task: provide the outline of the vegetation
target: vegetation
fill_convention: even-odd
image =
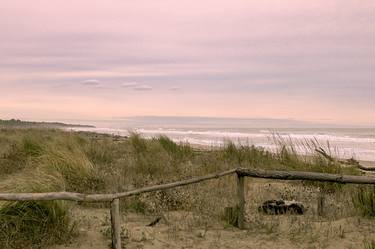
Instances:
[[[368,249],[375,249],[375,242],[373,239],[373,241],[369,243],[365,243],[365,247],[363,248]]]
[[[237,146],[229,142],[223,148],[202,150],[195,149],[184,143],[178,144],[164,136],[148,140],[144,139],[139,134],[133,134],[128,138],[114,139],[110,136],[86,133],[68,132],[51,129],[8,129],[0,129],[0,192],[35,192],[72,191],[88,193],[107,192],[116,192],[153,184],[158,184],[238,167],[273,169],[303,170],[335,173],[358,174],[356,168],[344,167],[330,153],[329,147],[324,149],[313,141],[307,142],[302,146],[309,146],[314,154],[307,156],[297,155],[295,146],[275,138],[280,148],[273,153],[254,146],[243,145]],[[54,202],[0,202],[0,245],[4,248],[38,248],[65,241],[75,234],[75,223],[70,218],[69,212],[71,203],[56,201]],[[233,205],[234,184],[228,184],[228,179],[223,179],[213,183],[200,183],[198,188],[193,186],[138,196],[122,200],[121,207],[143,213],[157,213],[163,210],[194,210],[203,214],[221,216],[221,211],[216,203],[227,206]],[[360,211],[362,215],[374,216],[374,191],[369,188],[356,192],[354,188],[347,187],[353,198],[353,207]],[[306,181],[305,185],[310,187],[332,189],[332,185],[316,185]],[[315,151],[324,151],[326,155]]]
[[[73,233],[74,227],[71,223],[67,210],[66,203],[54,201],[56,202],[19,202],[3,204],[0,210],[0,235],[2,248],[37,248],[43,245],[45,246],[56,243],[61,243],[70,238]]]
[[[353,194],[352,200],[354,205],[360,213],[364,216],[366,216],[375,217],[375,186],[359,186]]]
[[[4,120],[0,119],[0,128],[3,127],[7,127],[7,128],[11,127],[16,128],[14,127],[21,128],[31,128],[31,127],[35,128],[39,127],[40,128],[55,128],[74,127],[95,127],[91,125],[67,124],[59,122],[42,122],[24,121],[17,119]]]

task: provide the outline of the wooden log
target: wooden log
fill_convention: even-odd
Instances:
[[[243,229],[244,229],[245,211],[245,199],[244,180],[244,176],[240,175],[237,175],[237,187],[238,205],[238,228]]]
[[[112,243],[112,248],[115,249],[121,249],[121,219],[119,209],[119,199],[114,199],[111,203],[110,213],[111,217],[111,221]]]
[[[357,167],[362,170],[365,171],[371,171],[375,172],[375,167],[367,167],[360,164],[358,164]]]
[[[107,202],[116,199],[140,194],[148,192],[152,192],[174,188],[197,183],[217,178],[236,173],[242,176],[273,179],[288,180],[306,180],[328,182],[366,184],[375,184],[375,177],[341,175],[310,172],[288,171],[272,171],[249,169],[241,169],[234,169],[222,172],[175,182],[165,184],[150,186],[125,192],[112,194],[90,194],[90,195],[78,193],[64,192],[36,193],[0,193],[0,200],[15,201],[36,201],[59,200],[65,200],[87,202]]]
[[[334,174],[318,173],[314,172],[292,171],[273,171],[253,169],[246,169],[242,168],[237,170],[237,173],[243,176],[272,179],[289,180],[307,180],[325,182],[332,182],[346,184],[344,183],[365,184],[375,184],[375,177],[360,176],[342,175]]]

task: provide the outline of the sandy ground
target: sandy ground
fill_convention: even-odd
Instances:
[[[163,213],[165,218],[152,228],[147,226],[156,217],[132,213],[122,213],[122,236],[123,248],[135,249],[190,248],[227,248],[231,249],[244,248],[278,248],[282,249],[319,248],[335,249],[340,248],[357,249],[363,249],[365,241],[370,241],[375,238],[375,220],[340,214],[340,212],[345,212],[345,197],[339,197],[334,201],[328,202],[327,211],[328,215],[324,218],[316,216],[315,196],[306,189],[303,190],[301,186],[278,181],[252,180],[247,181],[246,208],[247,229],[242,231],[236,228],[228,226],[224,222],[217,219],[208,220],[192,212],[176,211]],[[71,212],[78,222],[79,235],[69,244],[56,246],[52,249],[101,249],[110,248],[110,222],[108,209],[85,208],[77,205]],[[294,215],[272,216],[257,213],[257,205],[267,198],[279,198],[285,195],[286,191],[290,192],[290,196],[306,203],[308,210],[305,215],[299,216]]]
[[[181,213],[172,213],[170,215],[177,219],[167,224],[163,221],[159,224],[153,227],[146,227],[153,218],[134,214],[129,214],[123,217],[124,222],[123,229],[123,248],[138,249],[157,248],[155,249],[170,248],[242,248],[278,248],[282,249],[291,248],[325,248],[329,249],[346,248],[364,248],[364,241],[375,237],[374,222],[362,220],[360,226],[357,227],[358,221],[353,218],[324,223],[319,223],[313,224],[317,230],[321,229],[327,234],[305,234],[302,232],[297,236],[287,236],[284,231],[275,232],[269,231],[258,231],[251,229],[243,231],[234,228],[212,227],[205,229],[184,229],[180,219],[183,215],[186,222],[186,217]],[[79,227],[80,234],[71,244],[58,246],[53,249],[100,249],[109,248],[110,242],[110,236],[108,216],[108,211],[104,209],[80,209],[75,211],[76,215],[80,214],[82,218]],[[325,230],[328,226],[331,229]]]

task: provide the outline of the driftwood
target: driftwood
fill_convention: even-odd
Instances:
[[[332,162],[337,162],[345,166],[352,166],[357,167],[362,170],[365,171],[375,171],[375,167],[366,167],[360,164],[361,163],[353,158],[342,160],[337,160],[328,154],[323,148],[319,148],[319,149],[314,150],[328,160]]]
[[[357,167],[362,170],[365,171],[371,171],[375,172],[375,167],[366,167],[360,164],[358,164]]]

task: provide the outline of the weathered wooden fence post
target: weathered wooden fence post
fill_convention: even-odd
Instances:
[[[238,205],[238,228],[243,229],[244,229],[245,210],[245,199],[244,180],[244,176],[238,173],[237,174],[237,187]]]
[[[119,208],[119,199],[115,199],[111,201],[111,206],[110,210],[111,218],[111,225],[112,231],[111,229],[112,235],[112,248],[115,249],[121,249],[121,220]]]

